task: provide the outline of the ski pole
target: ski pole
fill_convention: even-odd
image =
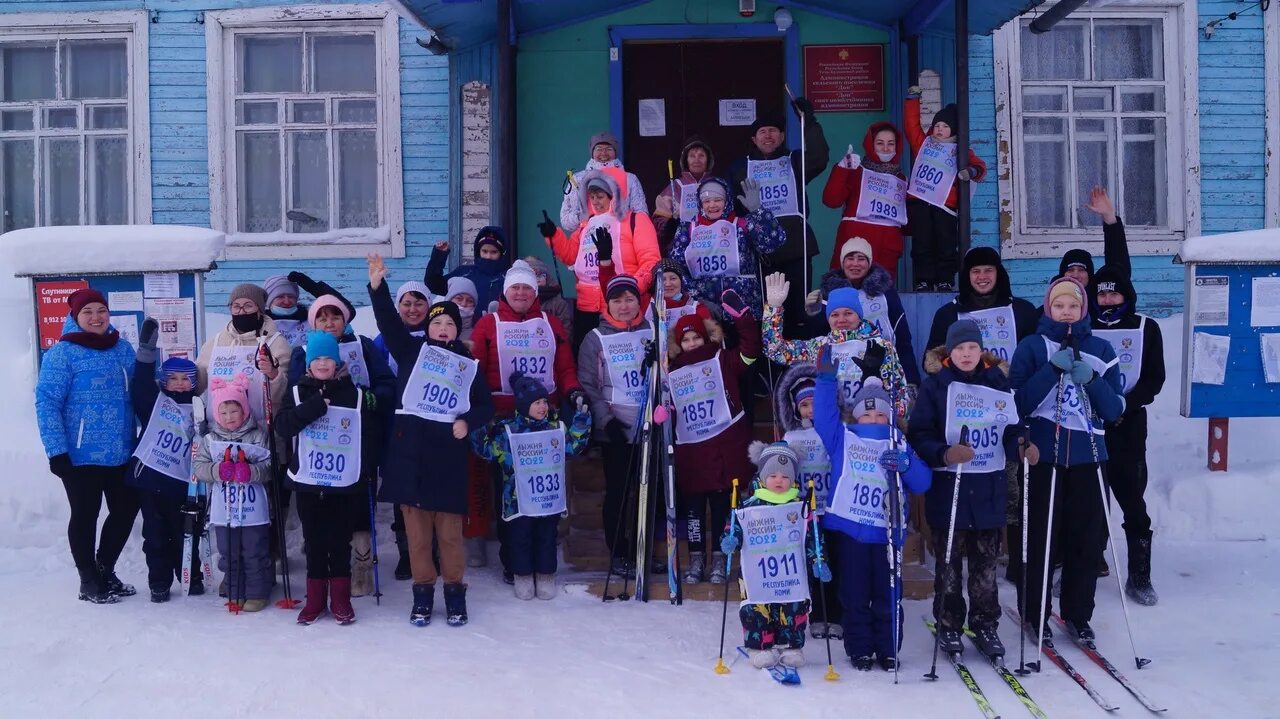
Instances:
[[[958,500],[963,472],[963,463],[957,463],[949,519],[947,540],[945,546],[943,572],[947,573],[951,571],[951,562],[953,547]],[[943,629],[940,616],[935,616],[935,638],[931,668],[925,677],[935,681],[938,677],[936,672],[937,660],[940,645],[941,633]],[[961,446],[968,446],[968,430],[967,425],[961,428],[959,442]],[[941,597],[936,597],[937,604],[941,607]]]
[[[1051,554],[1056,494],[1056,482],[1058,466],[1057,460],[1060,447],[1060,438],[1062,418],[1062,405],[1065,382],[1065,374],[1059,377],[1056,393],[1055,408],[1055,425],[1053,463],[1050,475],[1048,511],[1043,559],[1041,590],[1038,598],[1039,604],[1036,613],[1039,622],[1036,628],[1038,636],[1036,661],[1032,667],[1035,672],[1041,671],[1046,620],[1044,616],[1049,588],[1049,578],[1052,561]],[[1022,619],[1025,625],[1027,619],[1025,614]]]
[[[1020,602],[1019,615],[1025,622],[1026,610],[1026,581],[1028,554],[1029,484],[1029,461],[1026,456],[1026,451],[1030,446],[1030,427],[1029,422],[1023,425],[1023,454],[1022,461],[1021,504],[1021,569],[1019,573]],[[1022,677],[1030,673],[1025,663],[1026,631],[1021,631],[1020,636],[1019,668],[1014,672]]]
[[[718,660],[714,669],[717,674],[726,674],[730,671],[723,661],[724,645],[726,629],[729,588],[732,578],[732,552],[727,552],[726,557],[726,578],[722,603],[722,623],[720,635],[720,642]],[[730,527],[730,533],[732,533],[736,518],[738,478],[732,480]]]
[[[809,279],[811,258],[807,254],[808,229],[807,218],[807,160],[806,121],[804,113],[799,108],[795,106],[799,119],[801,135],[800,141],[801,147],[801,170],[797,185],[797,201],[800,207],[803,227],[801,240],[802,248],[801,254],[803,262],[803,288],[801,292],[803,298],[809,291]],[[788,83],[784,83],[784,88],[794,107],[796,99]]]
[[[819,562],[824,562],[822,547],[821,530],[818,524],[816,509],[815,481],[811,478],[808,482],[810,518],[813,526],[815,550],[815,559]],[[828,665],[824,678],[827,681],[836,681],[841,677],[834,669],[830,641],[830,631],[826,631],[824,635]],[[822,585],[826,582],[819,577],[819,593],[824,619],[829,619],[825,589]]]
[[[242,596],[244,587],[243,562],[241,556],[243,539],[234,524],[234,512],[238,512],[242,504],[236,502],[236,486],[228,487],[229,482],[220,482],[227,514],[227,546],[228,553],[224,578],[227,585],[227,598],[226,607],[233,614],[240,614],[242,607]],[[224,461],[231,461],[231,450],[229,445],[224,452]],[[235,587],[234,597],[232,594],[233,584],[240,585]]]
[[[902,552],[898,542],[899,537],[905,538],[905,529],[902,514],[901,479],[900,472],[895,470],[893,474],[893,485],[889,490],[888,510],[890,514],[887,524],[888,541],[887,548],[889,571],[890,596],[894,610],[893,625],[891,630],[894,655],[894,683],[897,684],[899,679],[899,654],[901,601],[900,597]],[[891,420],[889,426],[890,448],[897,451],[898,445],[895,423],[897,418],[896,386],[890,391],[891,407]]]
[[[376,507],[373,486],[377,479],[376,475],[369,478],[368,491],[371,543],[371,557],[374,586],[374,595],[376,605],[380,606],[380,599],[382,595],[380,591],[378,549],[376,523]]]

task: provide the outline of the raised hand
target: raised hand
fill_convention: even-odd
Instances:
[[[1105,189],[1100,186],[1094,186],[1090,193],[1089,203],[1083,206],[1084,208],[1101,215],[1105,224],[1114,224],[1117,219],[1114,205],[1107,193]]]
[[[765,278],[766,296],[766,302],[770,307],[781,308],[785,302],[789,294],[790,284],[783,273],[776,272],[769,275]]]
[[[377,290],[389,272],[384,260],[378,253],[370,253],[367,257],[369,284],[371,289]]]

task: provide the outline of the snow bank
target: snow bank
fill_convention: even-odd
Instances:
[[[1280,262],[1280,228],[1264,229],[1195,237],[1185,240],[1178,255],[1185,262]]]
[[[29,228],[6,233],[0,243],[0,257],[7,274],[31,275],[94,272],[100,273],[208,269],[222,253],[226,241],[223,233],[205,228],[174,225],[116,225],[112,226],[74,226]]]

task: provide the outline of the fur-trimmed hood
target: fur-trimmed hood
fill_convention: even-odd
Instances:
[[[927,350],[923,360],[923,368],[927,374],[933,375],[938,373],[945,366],[949,367],[949,354],[943,344]],[[981,356],[982,367],[978,369],[994,367],[999,369],[1007,378],[1010,369],[1007,361],[1002,360],[992,352],[984,350]]]
[[[894,281],[887,271],[877,264],[873,263],[867,275],[856,289],[862,290],[869,296],[874,297],[883,295],[894,287]],[[843,287],[854,287],[853,283],[845,277],[842,269],[836,269],[828,272],[821,277],[820,286],[824,301],[830,293],[836,289]]]
[[[610,211],[620,222],[629,210],[625,189],[627,181],[625,172],[617,168],[608,167],[600,170],[589,170],[583,173],[580,182],[579,194],[582,210],[581,215],[585,220],[596,214],[592,208],[589,198],[588,187],[590,182],[594,180],[602,180],[610,189],[611,198]]]
[[[798,430],[803,428],[801,421],[797,414],[795,405],[792,399],[792,393],[795,387],[803,380],[816,381],[816,365],[810,362],[798,362],[791,365],[778,381],[777,385],[774,390],[774,413],[784,432]]]

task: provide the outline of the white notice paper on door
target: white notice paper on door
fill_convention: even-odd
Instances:
[[[1280,277],[1254,277],[1252,281],[1252,290],[1250,320],[1250,325],[1254,327],[1275,326],[1280,326]]]
[[[749,126],[756,120],[756,100],[752,98],[743,98],[739,99],[719,99],[719,125],[724,126]]]
[[[1194,310],[1193,324],[1199,326],[1224,326],[1228,325],[1229,309],[1229,278],[1225,276],[1197,276],[1194,280],[1193,302]]]
[[[638,104],[638,118],[639,136],[644,137],[661,137],[666,135],[665,106],[665,100],[661,98],[654,99],[639,99]]]
[[[1262,361],[1263,364],[1265,383],[1280,383],[1280,334],[1272,333],[1262,333],[1260,337]]]
[[[1191,381],[1195,383],[1218,385],[1224,384],[1227,363],[1230,347],[1230,337],[1196,332],[1193,341],[1192,372]]]

